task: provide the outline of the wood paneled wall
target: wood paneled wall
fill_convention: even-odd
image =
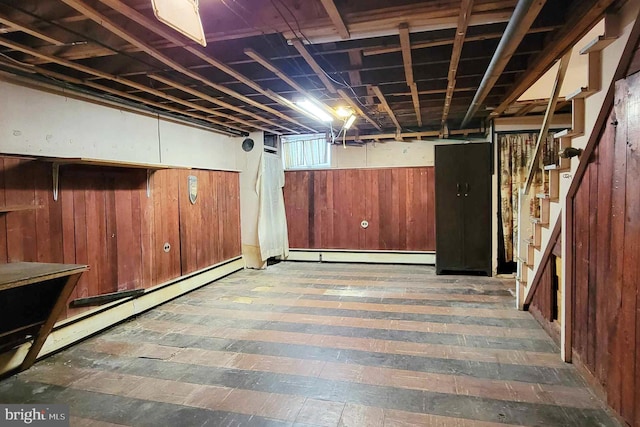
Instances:
[[[636,74],[617,83],[614,109],[589,164],[572,204],[573,210],[572,239],[569,243],[573,264],[573,313],[572,343],[573,353],[601,384],[607,396],[608,403],[632,426],[640,427],[640,75]]]
[[[90,270],[84,273],[71,298],[87,297],[120,290],[147,288],[240,255],[239,177],[237,173],[199,170],[161,170],[152,172],[150,197],[147,197],[147,175],[145,169],[113,168],[94,166],[66,165],[60,167],[60,189],[58,201],[52,199],[52,163],[6,157],[0,157],[0,206],[34,205],[35,209],[0,213],[0,263],[26,261],[90,264]],[[187,179],[190,174],[198,177],[198,195],[196,203],[192,205],[189,200]],[[79,311],[68,309],[64,316],[75,315]],[[169,243],[171,250],[164,252],[164,243]]]
[[[557,293],[555,265],[556,261],[556,256],[550,255],[544,265],[538,286],[537,286],[529,307],[529,310],[548,333],[554,338],[559,340],[559,331],[557,323],[554,325],[557,307]]]
[[[435,191],[433,167],[410,168],[325,170],[309,171],[286,171],[284,194],[288,225],[290,247],[308,249],[392,250],[425,251],[435,251]],[[364,219],[370,224],[367,229],[360,227]]]

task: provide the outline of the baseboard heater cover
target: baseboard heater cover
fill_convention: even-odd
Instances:
[[[291,249],[286,261],[328,262],[365,263],[390,264],[406,264],[429,265],[435,265],[435,252],[419,251],[362,251],[322,249]]]

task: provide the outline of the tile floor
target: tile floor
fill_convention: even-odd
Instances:
[[[600,401],[595,397],[573,366],[561,363],[558,348],[528,313],[516,311],[508,282],[492,278],[468,276],[436,276],[432,267],[304,263],[279,263],[263,271],[241,271],[162,306],[40,362],[27,371],[0,382],[0,403],[67,403],[71,406],[72,426],[412,426],[617,426]]]

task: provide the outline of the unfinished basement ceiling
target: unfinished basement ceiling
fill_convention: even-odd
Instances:
[[[445,122],[449,130],[459,130],[518,1],[514,0],[390,0],[200,0],[200,12],[208,46],[202,47],[156,20],[149,0],[0,0],[0,70],[44,79],[139,104],[203,123],[230,135],[259,130],[280,134],[323,132],[328,128],[286,103],[310,95],[331,107],[349,106],[358,113],[357,130],[360,134],[441,131]],[[531,3],[544,4],[538,13],[532,13],[533,23],[464,130],[471,133],[482,127],[491,111],[504,112],[526,88],[554,63],[556,58],[600,19],[603,9],[616,1],[576,0],[550,1],[539,0]],[[447,89],[451,100],[447,107]]]

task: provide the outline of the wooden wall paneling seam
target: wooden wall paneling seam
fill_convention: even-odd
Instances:
[[[213,245],[225,245],[226,241],[218,239],[213,239],[210,232],[210,224],[216,219],[218,215],[231,215],[231,209],[227,212],[218,212],[212,209],[211,202],[213,195],[212,186],[219,180],[227,178],[219,172],[194,171],[198,177],[198,196],[196,203],[198,214],[197,218],[198,224],[197,230],[198,240],[196,259],[197,270],[201,269],[213,264],[216,257],[211,255],[211,249]]]
[[[76,263],[82,264],[91,265],[88,258],[87,239],[86,203],[84,190],[71,191],[74,200],[73,221],[74,226],[75,242],[74,250]],[[93,279],[96,271],[94,267],[82,275],[76,287],[77,291],[77,297],[89,297],[89,284]],[[71,186],[71,183],[66,184]]]
[[[583,212],[585,207],[589,206],[590,201],[589,188],[587,185],[577,195],[575,202],[576,208],[575,243],[575,257],[577,261],[574,267],[576,283],[575,292],[574,327],[575,328],[574,341],[574,347],[582,362],[588,367],[587,354],[588,348],[587,344],[588,330],[588,264],[582,264],[579,260],[588,260],[589,254],[589,219],[588,215],[577,214]],[[590,170],[588,170],[584,177],[586,183],[590,182]],[[580,284],[586,284],[586,286],[580,286]]]
[[[314,248],[316,247],[316,240],[315,217],[315,208],[316,210],[315,201],[315,172],[310,170],[307,183],[308,187],[307,189],[308,205],[307,222],[308,220],[308,243],[309,247]]]
[[[431,251],[435,251],[436,232],[435,219],[435,168],[428,168],[427,170],[429,178],[428,193],[427,205],[426,210],[426,220],[428,229],[427,238],[429,243],[426,249]]]
[[[32,229],[25,223],[25,219],[28,219],[28,212],[14,212],[13,215],[6,215],[7,229],[7,250],[9,262],[24,261],[32,261],[25,246],[29,246],[34,237],[31,233]],[[18,159],[10,158],[5,158],[5,196],[7,205],[23,205],[30,204],[34,201],[28,197],[27,190],[23,188],[20,184],[24,184],[23,179],[19,170],[26,167],[26,163]]]
[[[194,215],[195,207],[190,205],[187,184],[187,177],[193,172],[180,170],[178,173],[178,201],[179,223],[179,238],[177,243],[179,243],[180,267],[181,275],[188,274],[196,270],[196,256],[197,250],[193,236],[192,226]]]
[[[597,242],[598,249],[595,261],[597,266],[595,281],[597,286],[596,305],[600,318],[596,325],[596,337],[597,346],[608,346],[609,329],[607,325],[612,311],[609,307],[608,289],[610,281],[609,256],[611,249],[611,223],[612,209],[611,204],[613,160],[613,150],[614,128],[612,124],[607,124],[601,140],[594,152],[595,160],[591,167],[597,166],[599,170],[598,177],[598,184],[596,191],[598,201]],[[594,371],[596,378],[601,380],[606,378],[609,353],[608,351],[596,351]]]
[[[608,293],[615,310],[610,326],[612,331],[609,344],[611,351],[609,362],[609,372],[607,380],[607,388],[608,402],[616,412],[621,412],[621,387],[622,379],[626,373],[622,372],[622,363],[620,351],[624,351],[622,344],[622,338],[619,334],[620,326],[620,308],[622,304],[622,295],[625,249],[624,245],[625,223],[623,219],[625,215],[626,169],[626,95],[626,81],[620,80],[616,86],[616,98],[614,106],[616,121],[613,152],[614,160],[612,199],[612,218],[621,219],[612,221],[611,247],[617,249],[610,254],[610,267],[612,271],[610,286]],[[578,212],[574,212],[575,221],[579,220]],[[588,168],[585,169],[584,176],[588,174]],[[576,286],[580,283],[576,277]],[[582,190],[584,186],[580,185],[579,190]]]
[[[412,232],[410,226],[407,221],[407,212],[408,206],[407,199],[407,185],[408,177],[410,173],[410,169],[396,169],[391,171],[391,179],[388,183],[387,189],[392,195],[392,212],[391,216],[396,218],[399,229],[397,238],[392,237],[396,248],[400,249],[407,247],[408,239],[408,235]],[[393,191],[395,187],[396,191]]]
[[[224,240],[225,236],[221,231],[220,218],[216,218],[215,220],[212,219],[208,227],[212,242],[211,255],[214,260],[222,260],[225,256]],[[211,188],[211,209],[215,212],[222,212],[224,205],[222,198],[221,175],[217,173],[212,177]]]
[[[621,305],[619,322],[619,332],[622,338],[620,351],[622,355],[621,372],[621,413],[626,422],[633,423],[635,418],[640,423],[638,412],[640,409],[635,407],[635,396],[640,385],[635,383],[636,378],[633,374],[636,367],[636,358],[640,357],[636,352],[636,330],[639,321],[637,317],[637,293],[640,288],[638,270],[640,246],[640,197],[638,189],[640,185],[640,166],[638,137],[640,139],[640,75],[636,74],[627,78],[626,99],[626,114],[625,121],[626,137],[623,141],[626,149],[625,204],[625,213],[620,219],[625,220],[624,239],[624,267]]]
[[[379,204],[379,178],[381,174],[374,170],[364,170],[364,184],[366,187],[364,196],[365,200],[365,213],[364,218],[368,223],[368,227],[364,230],[365,240],[365,249],[376,249],[384,247],[384,243],[380,237],[382,227],[389,225],[387,221],[383,224],[380,219]]]
[[[109,199],[113,193],[115,228],[115,257],[110,257],[115,261],[116,269],[116,290],[126,290],[135,288],[137,279],[135,272],[135,251],[136,245],[134,237],[133,198],[133,191],[117,191],[117,184],[114,179],[120,179],[124,180],[131,179],[130,173],[118,173],[119,177],[111,176],[108,182],[110,188],[106,189]]]
[[[590,175],[589,190],[588,228],[588,232],[587,236],[588,242],[588,257],[589,261],[587,265],[587,311],[588,315],[587,322],[587,346],[586,363],[595,374],[595,356],[597,344],[595,340],[596,336],[596,328],[597,318],[599,314],[596,310],[596,302],[597,292],[596,273],[597,263],[596,263],[598,251],[597,238],[598,216],[598,200],[597,185],[599,177],[599,168],[597,162],[593,162]],[[593,161],[593,154],[592,157],[590,161]]]

